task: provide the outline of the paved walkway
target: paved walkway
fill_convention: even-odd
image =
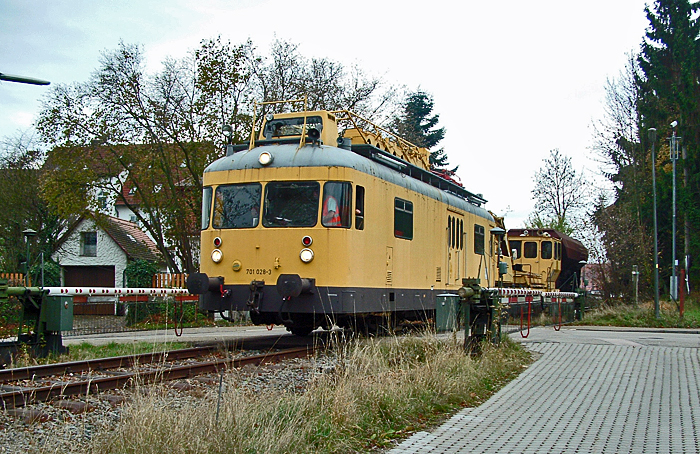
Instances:
[[[392,453],[700,453],[700,335],[689,333],[646,331],[598,331],[563,329],[558,333],[551,329],[538,328],[524,341],[517,332],[513,338],[524,342],[530,350],[543,354],[528,370],[481,406],[461,411],[433,432],[418,432],[396,447]]]

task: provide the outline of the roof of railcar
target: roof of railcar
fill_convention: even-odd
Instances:
[[[406,173],[395,170],[352,151],[340,148],[323,145],[312,145],[308,144],[301,148],[297,144],[271,144],[258,146],[250,150],[246,149],[228,155],[219,159],[208,166],[204,172],[213,172],[264,168],[258,161],[259,155],[264,151],[270,152],[274,158],[273,162],[265,167],[272,168],[299,167],[344,167],[353,169],[419,193],[459,209],[479,216],[489,220],[494,219],[486,209],[469,202],[465,197],[438,188],[416,178],[408,177]]]

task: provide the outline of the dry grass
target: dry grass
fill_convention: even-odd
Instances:
[[[431,334],[419,337],[394,337],[343,344],[337,350],[339,364],[332,373],[319,374],[304,393],[252,393],[236,388],[235,373],[225,379],[227,391],[223,394],[218,422],[217,417],[216,393],[194,405],[175,408],[171,400],[162,395],[151,393],[128,405],[119,426],[98,436],[92,452],[107,453],[273,453],[362,452],[390,445],[393,439],[402,438],[414,431],[433,425],[461,407],[478,405],[518,374],[529,361],[529,355],[507,340],[498,348],[486,346],[478,359],[465,354],[457,339],[439,340]]]

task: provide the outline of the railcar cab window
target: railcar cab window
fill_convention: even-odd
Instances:
[[[552,243],[551,241],[543,241],[541,245],[540,257],[543,259],[552,259],[553,252]]]
[[[537,258],[538,247],[537,242],[527,241],[524,244],[524,249],[523,253],[525,258]]]
[[[395,198],[394,225],[394,231],[395,237],[412,240],[413,236],[413,206],[412,202],[397,198]]]
[[[336,227],[349,228],[351,225],[351,216],[352,188],[350,183],[346,182],[325,182],[323,190],[322,225],[326,227]]]
[[[520,240],[511,240],[507,241],[509,242],[510,251],[512,254],[513,259],[517,259],[522,257],[522,253],[521,251],[522,245],[522,241]]]
[[[294,118],[275,119],[267,122],[264,129],[264,137],[267,139],[281,138],[295,136],[300,136],[304,127],[304,117],[296,117]],[[306,133],[311,129],[315,129],[320,133],[323,128],[322,118],[319,116],[310,116],[306,118]]]
[[[202,208],[202,216],[201,229],[204,230],[209,227],[211,212],[212,197],[213,191],[212,187],[203,187]]]
[[[485,255],[485,229],[482,225],[474,224],[474,253],[480,255]]]
[[[319,182],[299,181],[287,181],[283,182],[271,182],[266,185],[265,192],[263,222],[263,227],[312,227],[316,225],[318,216],[320,186]]]
[[[242,184],[221,185],[216,188],[214,204],[214,210],[212,226],[216,229],[227,229],[250,228],[256,227],[259,222],[261,191],[261,183],[248,183]]]

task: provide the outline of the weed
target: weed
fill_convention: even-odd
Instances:
[[[216,393],[194,405],[180,406],[175,410],[152,393],[126,407],[121,424],[114,431],[101,433],[94,445],[94,452],[117,453],[196,452],[219,453],[356,452],[388,447],[394,440],[438,423],[451,413],[463,407],[482,403],[529,364],[529,355],[509,340],[504,340],[500,347],[484,346],[482,355],[476,358],[464,353],[461,343],[453,339],[439,339],[427,333],[419,337],[394,337],[348,341],[336,347],[338,366],[330,373],[318,375],[308,386],[306,392],[246,392],[236,386],[235,374],[230,374],[217,420]]]

